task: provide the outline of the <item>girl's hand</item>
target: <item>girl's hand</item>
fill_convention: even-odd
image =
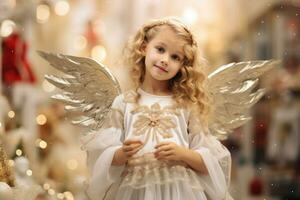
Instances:
[[[112,163],[112,165],[114,165],[118,166],[126,164],[126,163],[130,157],[131,157],[136,153],[143,147],[143,143],[141,141],[135,140],[126,140],[125,142],[124,140],[123,146],[116,151],[113,158]]]
[[[183,161],[188,150],[188,149],[185,148],[177,145],[176,143],[170,142],[162,142],[155,146],[156,150],[157,149],[154,153],[155,157],[159,160],[161,159],[168,160]]]
[[[135,154],[143,147],[143,143],[141,141],[137,140],[127,140],[123,142],[122,150],[127,158],[129,158],[133,156]]]

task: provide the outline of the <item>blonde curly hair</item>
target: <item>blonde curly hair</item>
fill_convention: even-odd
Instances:
[[[169,80],[169,90],[173,93],[173,98],[178,105],[182,107],[192,106],[194,111],[200,114],[201,121],[203,121],[203,116],[208,115],[209,111],[208,102],[208,97],[204,88],[204,83],[206,76],[202,69],[201,71],[199,49],[194,35],[182,22],[177,19],[172,17],[173,18],[165,18],[151,21],[140,28],[135,36],[131,38],[125,47],[123,53],[124,63],[130,67],[131,67],[131,74],[135,87],[136,92],[144,81],[145,71],[145,57],[142,51],[143,46],[152,40],[159,31],[162,26],[168,26],[186,42],[184,46],[184,53],[185,57],[182,66],[177,74],[173,78]],[[140,96],[137,92],[136,103]]]

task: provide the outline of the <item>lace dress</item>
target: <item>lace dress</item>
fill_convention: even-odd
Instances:
[[[224,199],[232,199],[228,193],[231,159],[229,151],[214,137],[210,134],[204,132],[200,123],[194,115],[192,111],[176,107],[171,96],[158,96],[147,93],[141,89],[137,90],[141,96],[138,103],[134,103],[134,99],[136,92],[130,91],[117,97],[113,103],[111,111],[106,121],[103,126],[98,132],[88,135],[84,139],[84,146],[88,153],[88,165],[91,175],[86,192],[91,200],[105,200],[109,199],[124,200],[180,200],[184,199],[195,200],[202,200],[211,199],[215,200]],[[153,153],[157,144],[166,141],[173,142],[181,146],[192,149],[201,155],[208,170],[208,175],[201,174],[188,167],[185,163],[172,161],[160,161],[155,158]],[[122,146],[122,142],[128,139],[137,139],[142,141],[144,145],[142,149],[129,160],[125,166],[112,166],[111,164],[115,151]]]

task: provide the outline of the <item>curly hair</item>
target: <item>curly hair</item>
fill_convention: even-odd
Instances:
[[[123,54],[124,63],[131,67],[131,74],[135,87],[136,92],[143,82],[145,74],[145,57],[142,51],[142,46],[151,41],[159,31],[162,26],[168,26],[181,38],[186,42],[183,48],[185,57],[184,58],[183,65],[175,76],[169,80],[169,90],[173,93],[173,98],[178,105],[182,107],[192,106],[194,111],[200,114],[199,117],[202,122],[206,118],[202,116],[209,115],[208,96],[205,92],[204,83],[206,76],[204,72],[201,68],[199,50],[195,37],[193,34],[182,22],[175,18],[162,18],[164,19],[154,20],[146,24],[140,28],[135,36],[131,38],[125,47]],[[141,96],[137,92],[136,103]]]

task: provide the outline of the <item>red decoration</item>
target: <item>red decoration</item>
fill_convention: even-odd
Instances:
[[[2,45],[2,82],[6,85],[12,85],[17,82],[24,82],[35,83],[36,79],[31,69],[31,67],[28,61],[26,56],[28,47],[27,44],[21,37],[18,33],[13,33],[7,37],[3,38]]]

